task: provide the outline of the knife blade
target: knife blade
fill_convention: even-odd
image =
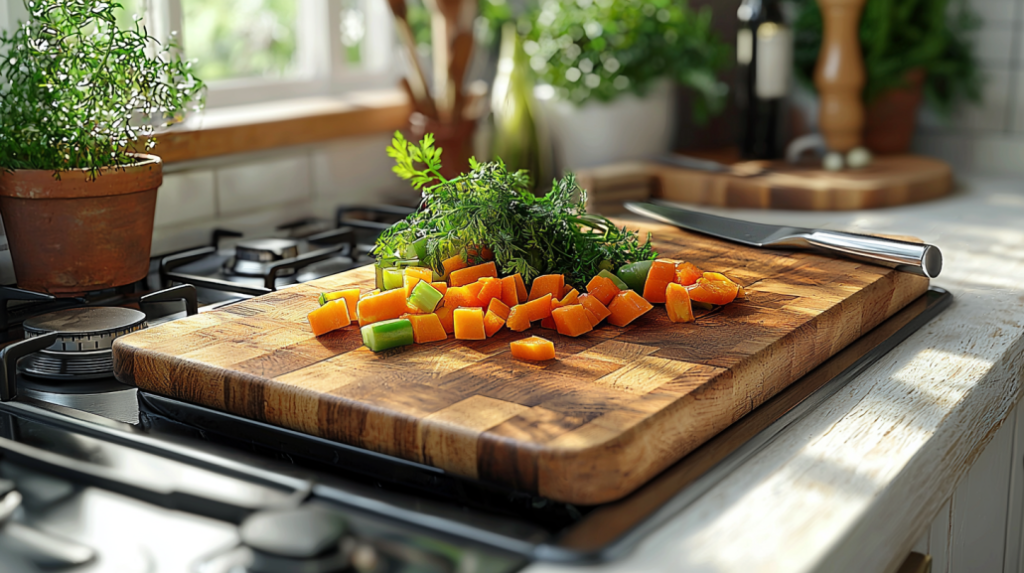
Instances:
[[[655,204],[649,203],[628,202],[624,205],[630,212],[685,229],[753,247],[807,250],[822,252],[880,265],[931,278],[938,276],[942,267],[942,255],[938,247],[924,243],[916,243],[874,236],[819,229],[763,224],[735,219],[684,209],[659,202]]]

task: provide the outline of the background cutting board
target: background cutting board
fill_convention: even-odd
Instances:
[[[657,251],[664,257],[693,261],[704,269],[724,272],[746,286],[748,298],[686,324],[672,324],[660,305],[624,329],[605,325],[575,340],[536,326],[525,334],[504,330],[486,341],[455,341],[410,346],[376,354],[362,346],[357,326],[314,338],[304,316],[317,306],[318,292],[352,287],[373,288],[372,267],[360,268],[118,338],[113,348],[117,378],[147,391],[442,468],[460,475],[498,483],[569,503],[592,504],[615,500],[634,489],[925,292],[928,279],[865,264],[809,254],[751,249],[662,226],[644,224],[641,230],[654,232]],[[509,342],[535,333],[555,341],[557,360],[536,364],[512,359]]]

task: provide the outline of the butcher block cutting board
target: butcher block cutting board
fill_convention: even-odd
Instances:
[[[357,326],[316,338],[305,321],[321,291],[374,287],[373,267],[363,267],[120,337],[113,346],[116,378],[147,391],[413,461],[564,502],[587,505],[612,501],[630,492],[927,291],[928,279],[876,266],[811,254],[747,248],[660,225],[627,223],[653,233],[660,257],[692,261],[703,269],[723,272],[746,286],[747,297],[686,324],[673,324],[661,305],[623,329],[607,325],[574,339],[535,326],[524,334],[505,330],[484,341],[448,341],[399,348],[376,354],[362,346]],[[558,359],[541,363],[522,362],[510,356],[509,342],[535,334],[553,340]]]

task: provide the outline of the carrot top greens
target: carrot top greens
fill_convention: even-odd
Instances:
[[[613,270],[626,263],[653,259],[657,256],[648,237],[642,244],[636,232],[617,227],[604,216],[585,213],[586,191],[580,188],[572,173],[555,182],[552,190],[544,196],[536,196],[529,189],[529,174],[524,170],[509,172],[501,160],[483,163],[470,159],[471,171],[449,180],[440,175],[441,149],[435,148],[432,134],[427,134],[418,145],[409,142],[398,132],[386,152],[397,161],[393,171],[424,195],[419,209],[381,234],[373,251],[378,260],[414,256],[438,272],[443,272],[442,261],[458,254],[471,265],[484,262],[480,254],[489,248],[501,274],[520,273],[527,282],[542,274],[564,274],[570,284],[584,284],[602,269]]]

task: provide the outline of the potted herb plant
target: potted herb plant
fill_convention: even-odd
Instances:
[[[716,77],[729,61],[729,49],[712,30],[710,10],[691,11],[683,0],[545,0],[529,17],[520,21],[520,31],[527,36],[523,47],[542,83],[537,92],[542,116],[556,136],[556,152],[563,168],[570,169],[626,159],[643,157],[668,151],[674,131],[673,83],[681,84],[696,92],[694,115],[699,121],[722,109],[727,88]]]
[[[31,18],[11,34],[0,34],[0,210],[19,287],[64,297],[136,282],[148,273],[156,193],[162,181],[162,166],[159,157],[133,151],[154,148],[153,129],[179,121],[188,105],[201,106],[204,86],[169,43],[161,45],[149,35],[139,18],[119,28],[116,17],[122,8],[117,2],[101,3],[82,0],[24,0]]]
[[[859,34],[866,72],[864,99],[866,106],[865,145],[875,153],[906,153],[910,148],[918,109],[923,99],[943,116],[963,101],[979,101],[981,81],[970,33],[978,27],[979,19],[963,0],[868,0],[862,12]],[[804,84],[813,89],[813,77],[822,38],[822,19],[816,0],[795,0],[797,14],[794,24],[796,70]]]

